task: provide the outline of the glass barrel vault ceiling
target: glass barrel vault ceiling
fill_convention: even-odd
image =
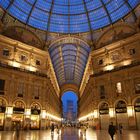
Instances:
[[[140,0],[0,0],[0,5],[11,15],[21,21],[33,27],[43,30],[51,32],[68,33],[75,33],[86,32],[92,30],[96,30],[102,28],[115,22],[123,17],[133,10],[140,2]]]
[[[84,44],[79,44],[81,45],[75,44],[67,44],[59,45],[59,46],[56,44],[49,49],[50,55],[53,65],[59,85],[61,86],[65,84],[74,84],[77,86],[79,86],[81,82],[84,72],[86,65],[90,50],[90,48]]]

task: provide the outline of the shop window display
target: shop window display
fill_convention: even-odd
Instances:
[[[31,129],[39,129],[40,127],[40,115],[41,109],[39,105],[40,104],[34,103],[31,105]]]
[[[128,129],[128,120],[127,107],[126,103],[123,101],[121,100],[117,102],[115,107],[116,113],[116,123],[118,124],[122,124],[123,129]]]
[[[136,121],[136,125],[138,130],[140,130],[140,98],[139,98],[137,99],[136,100],[134,106],[135,113]]]
[[[108,104],[104,102],[105,103],[102,103],[99,107],[100,123],[100,128],[103,130],[107,130],[108,129],[109,119],[110,119],[109,114],[109,108]]]
[[[2,99],[0,97],[0,130],[3,130],[4,128],[4,119],[6,108],[6,102]]]
[[[15,129],[16,128],[16,124],[19,123],[20,123],[21,128],[25,127],[23,126],[24,116],[24,112],[25,106],[23,102],[21,101],[16,101],[14,104],[13,110],[12,123],[12,129]]]

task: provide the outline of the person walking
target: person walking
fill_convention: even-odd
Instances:
[[[118,127],[119,133],[122,134],[122,130],[123,128],[121,122]]]
[[[16,139],[18,140],[19,139],[20,129],[20,123],[19,121],[16,125]]]
[[[114,134],[115,136],[116,129],[114,125],[113,126],[113,122],[111,122],[108,128],[108,132],[111,137],[112,140],[113,140]]]
[[[53,136],[54,132],[54,124],[52,122],[51,129],[51,133]]]

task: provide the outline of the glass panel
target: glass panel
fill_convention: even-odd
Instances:
[[[121,0],[83,0],[54,0],[56,1],[50,0],[13,0],[15,1],[9,0],[0,0],[0,6],[3,8],[14,17],[21,21],[34,27],[43,30],[47,30],[51,32],[66,33],[78,33],[90,31],[90,25],[93,30],[96,30],[102,28],[115,22],[125,16],[139,4],[140,4],[140,0],[127,0],[129,1]],[[112,23],[110,23],[110,18],[108,17],[111,17]],[[26,19],[30,19],[29,21]]]

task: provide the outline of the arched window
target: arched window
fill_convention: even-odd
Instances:
[[[104,102],[105,103],[102,103],[99,107],[99,111],[100,115],[104,114],[108,114],[109,112],[109,108],[108,104]]]
[[[41,108],[39,104],[35,102],[31,104],[31,114],[38,115],[40,114],[41,110]]]
[[[25,106],[23,102],[21,101],[16,101],[13,106],[14,106],[13,109],[13,113],[18,114],[23,114],[25,109]]]
[[[126,103],[125,102],[121,100],[122,101],[119,101],[117,102],[115,107],[116,111],[116,113],[126,113],[127,111]]]

